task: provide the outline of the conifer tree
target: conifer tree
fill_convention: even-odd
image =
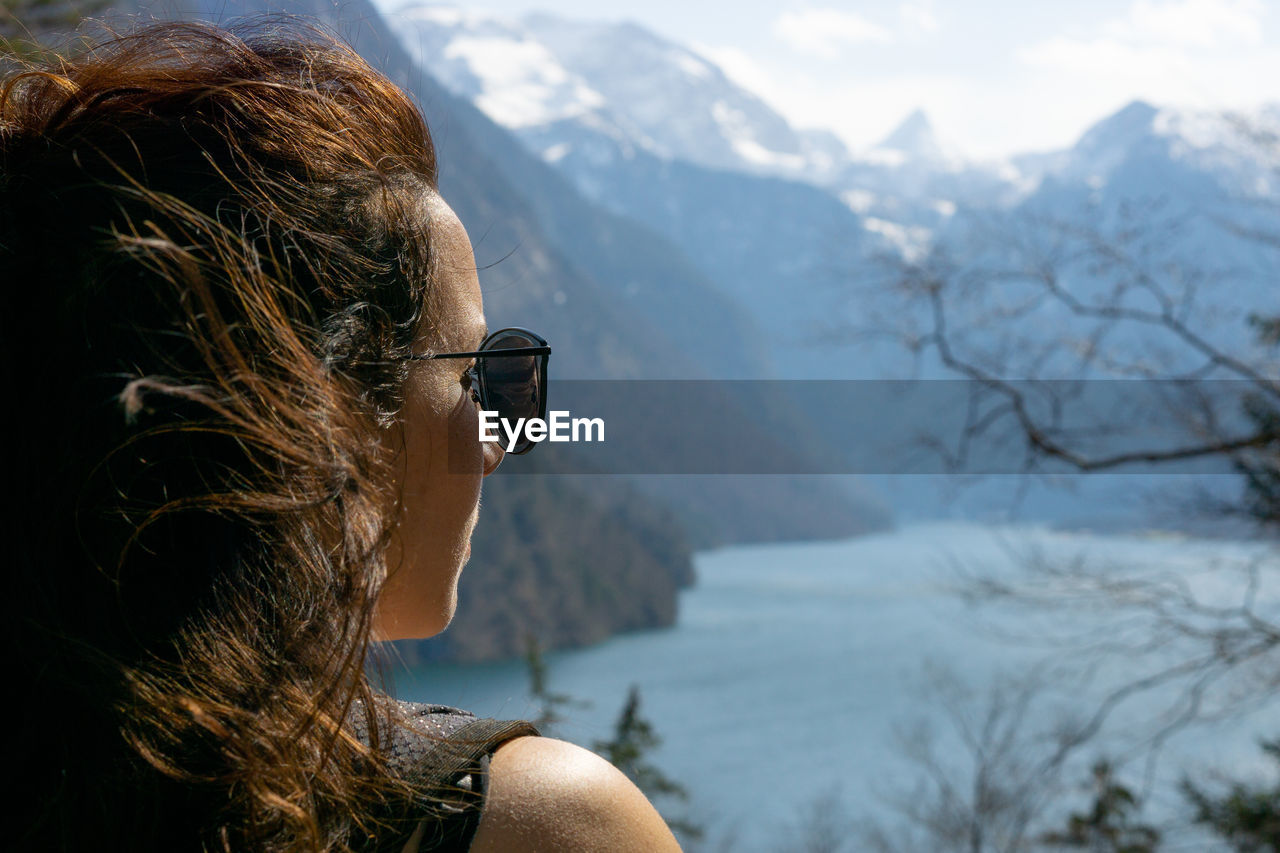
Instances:
[[[651,753],[661,745],[661,739],[654,730],[652,723],[640,714],[641,700],[639,686],[632,684],[616,722],[613,738],[605,741],[596,741],[591,748],[613,764],[633,781],[651,800],[670,799],[687,802],[688,793],[684,786],[668,776],[648,760]],[[667,818],[663,815],[673,830],[694,839],[702,837],[702,828],[686,818]]]
[[[536,639],[531,636],[526,639],[526,652],[525,659],[530,685],[529,691],[539,709],[532,722],[545,735],[551,735],[557,726],[564,721],[564,710],[573,707],[587,707],[588,703],[569,695],[552,691],[548,685],[547,668],[540,645]]]
[[[1064,829],[1047,833],[1041,838],[1043,842],[1056,848],[1079,849],[1099,853],[1156,853],[1162,834],[1153,827],[1136,821],[1142,805],[1131,789],[1116,780],[1113,765],[1103,758],[1093,765],[1091,785],[1093,801],[1088,811],[1071,814]]]
[[[1183,780],[1183,792],[1196,810],[1195,821],[1210,829],[1238,853],[1280,853],[1280,777],[1270,786],[1256,786],[1234,781],[1225,792],[1214,794],[1190,780]],[[1274,764],[1280,775],[1280,738],[1262,742],[1261,748]]]

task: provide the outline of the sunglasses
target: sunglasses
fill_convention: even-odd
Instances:
[[[477,351],[411,355],[416,360],[474,358],[477,362],[466,371],[470,379],[472,398],[486,411],[496,411],[499,417],[513,425],[522,419],[527,423],[534,418],[545,420],[547,408],[546,400],[547,368],[551,349],[546,340],[529,330],[513,327],[499,330],[489,335]],[[537,443],[530,440],[522,429],[522,436],[510,452],[519,455],[527,452]]]

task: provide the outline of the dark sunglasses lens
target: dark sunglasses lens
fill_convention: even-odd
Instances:
[[[541,364],[544,357],[534,355],[484,358],[479,360],[487,399],[486,406],[498,412],[500,417],[513,424],[519,420],[544,417],[545,403]],[[509,333],[487,343],[484,350],[491,351],[540,346],[539,342],[519,333]],[[512,452],[523,453],[534,443],[522,436]]]

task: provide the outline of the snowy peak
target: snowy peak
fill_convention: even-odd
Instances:
[[[1091,127],[1067,153],[1053,173],[1060,178],[1082,181],[1097,189],[1111,182],[1115,175],[1139,173],[1153,176],[1158,167],[1168,177],[1171,172],[1200,175],[1231,195],[1272,198],[1279,190],[1276,177],[1280,168],[1280,107],[1274,104],[1247,112],[1163,107],[1136,100]],[[1149,192],[1159,195],[1162,188],[1153,183]]]
[[[517,22],[443,6],[416,6],[403,9],[396,15],[405,26],[399,29],[400,38],[411,55],[448,89],[475,102],[479,108],[510,129],[533,126],[587,114],[603,105],[605,99],[562,65],[543,45],[528,36]]]
[[[931,122],[922,109],[915,109],[882,140],[870,149],[861,152],[860,159],[866,162],[889,167],[899,167],[906,166],[931,170],[952,170],[965,167],[966,159],[954,147],[944,144],[939,138]]]
[[[1280,194],[1277,178],[1280,173],[1280,104],[1269,104],[1252,111],[1161,110],[1153,121],[1153,131],[1167,141],[1170,158],[1224,179],[1232,179],[1235,191],[1248,196],[1271,197]]]
[[[898,151],[907,157],[931,160],[942,159],[942,150],[933,127],[923,110],[916,109],[893,130],[888,136],[874,147],[878,149]]]
[[[1072,149],[1071,158],[1079,166],[1088,166],[1085,170],[1094,175],[1103,176],[1108,175],[1129,157],[1134,150],[1151,141],[1153,137],[1153,124],[1160,110],[1144,101],[1134,101],[1112,115],[1096,123],[1084,133]]]
[[[470,99],[496,122],[517,131],[542,128],[565,122],[668,159],[679,159],[717,168],[808,178],[833,173],[849,156],[834,136],[798,132],[756,96],[736,85],[711,61],[636,24],[568,20],[539,12],[515,21],[441,5],[412,6],[399,12],[401,39],[420,64],[452,91]]]

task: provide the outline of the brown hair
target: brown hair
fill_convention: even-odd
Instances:
[[[152,24],[45,67],[22,69],[0,82],[0,264],[4,301],[0,339],[10,422],[21,425],[9,468],[20,508],[10,516],[6,629],[21,694],[8,735],[23,822],[4,831],[31,848],[342,850],[404,842],[395,804],[412,794],[380,756],[376,713],[370,747],[352,735],[352,716],[378,706],[364,670],[396,497],[379,434],[397,417],[410,345],[420,329],[432,266],[426,207],[437,181],[434,152],[423,118],[405,94],[334,37],[294,21],[275,19],[229,30],[188,23]]]

